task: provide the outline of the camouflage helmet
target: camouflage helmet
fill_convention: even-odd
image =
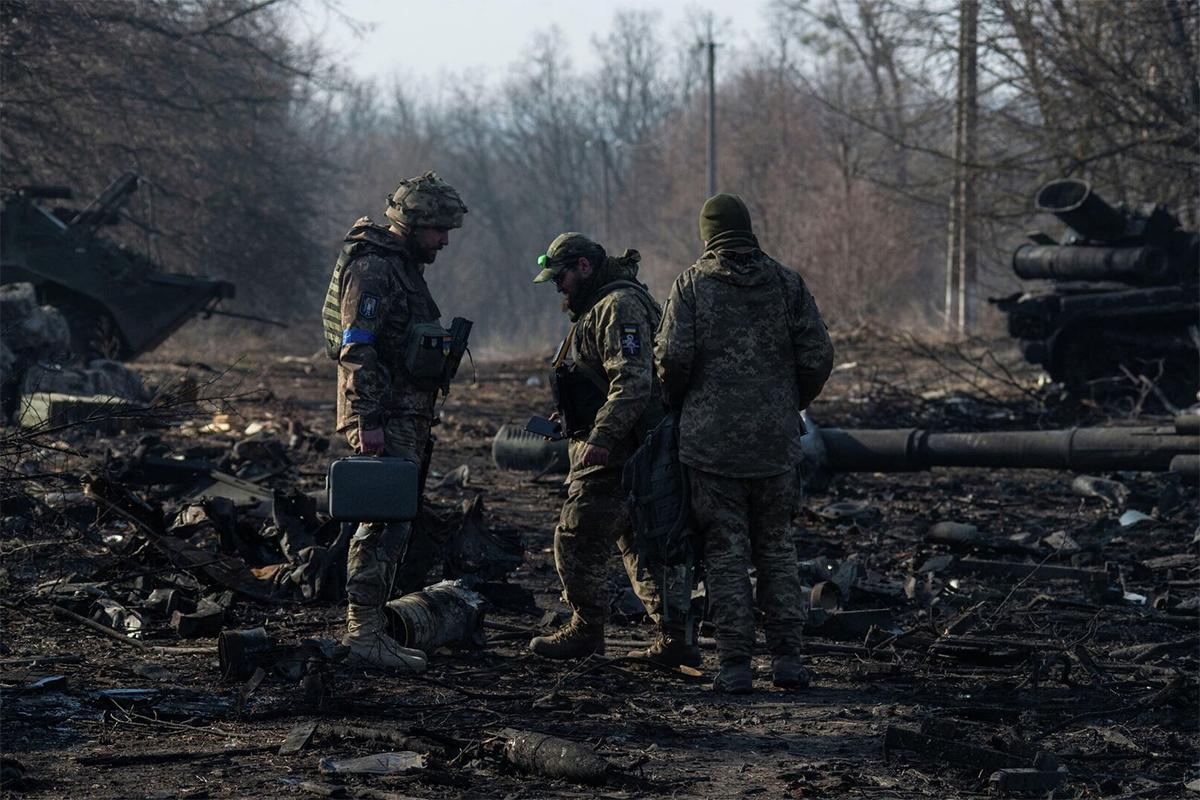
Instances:
[[[419,177],[404,180],[396,190],[388,196],[388,204],[385,215],[390,221],[404,228],[423,227],[448,228],[458,228],[462,226],[463,216],[468,210],[456,190],[443,180],[434,172],[430,171]]]

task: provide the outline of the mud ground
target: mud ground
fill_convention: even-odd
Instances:
[[[429,499],[445,509],[482,494],[489,525],[519,532],[526,557],[510,580],[532,593],[538,610],[488,612],[486,647],[433,653],[425,676],[388,676],[339,665],[316,691],[270,676],[253,690],[221,681],[212,637],[180,642],[164,620],[150,623],[142,640],[146,645],[199,648],[195,653],[135,649],[54,615],[35,587],[60,578],[120,580],[161,567],[125,522],[94,507],[63,512],[72,522],[31,528],[6,523],[0,540],[3,634],[0,667],[0,733],[7,777],[4,797],[54,798],[383,797],[439,798],[644,797],[937,798],[991,796],[991,768],[938,753],[883,746],[889,726],[920,731],[1030,761],[1037,751],[1053,753],[1068,775],[1052,797],[1195,797],[1198,745],[1197,490],[1177,477],[1134,472],[1114,475],[1130,492],[1118,506],[1071,492],[1072,473],[945,468],[925,473],[845,475],[810,497],[796,524],[801,557],[857,565],[888,585],[849,593],[846,609],[890,609],[890,623],[852,638],[807,637],[816,683],[805,692],[772,688],[767,656],[756,658],[756,692],[736,699],[710,693],[716,653],[706,648],[703,679],[690,678],[619,657],[653,634],[645,620],[617,616],[609,628],[608,658],[558,664],[528,654],[526,640],[552,625],[562,606],[550,547],[563,488],[556,477],[498,470],[491,461],[492,436],[499,427],[548,410],[549,395],[538,360],[480,363],[473,383],[469,364],[443,407],[431,482],[463,463],[471,468],[466,487],[433,490]],[[1002,343],[924,344],[902,337],[866,332],[838,342],[838,370],[811,412],[823,426],[1002,430],[1099,423],[1166,424],[1166,418],[1139,415],[1136,400],[1112,407],[1063,403]],[[231,364],[188,365],[150,357],[135,365],[150,384],[168,383],[183,374],[212,376],[229,402],[201,405],[190,425],[157,431],[177,448],[232,446],[250,423],[297,420],[334,443],[327,453],[294,454],[298,468],[265,483],[318,489],[328,459],[345,452],[333,431],[333,372],[323,357],[283,360],[262,352]],[[590,744],[614,766],[606,785],[592,786],[515,771],[494,750],[505,728],[539,731]],[[125,439],[70,430],[17,460],[31,491],[78,491],[79,475]],[[333,732],[332,725],[358,725],[433,741],[426,768],[393,777],[322,775],[318,761],[403,749]],[[344,606],[335,602],[277,605],[238,600],[225,627],[265,627],[277,641],[340,636]],[[1125,585],[1106,594],[1072,580],[946,574],[921,568],[944,554],[1095,569],[1117,565]],[[960,553],[924,541],[929,526],[942,520],[971,523],[1001,546]],[[281,757],[277,747],[297,723],[322,722],[308,747]],[[216,413],[226,413],[230,431],[201,431]],[[1150,518],[1125,528],[1116,519],[1129,508]],[[154,689],[152,694],[100,695],[111,689]],[[614,588],[625,583],[615,557],[610,569]]]

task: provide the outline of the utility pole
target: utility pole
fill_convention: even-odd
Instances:
[[[712,19],[710,14],[707,27],[707,40],[699,45],[707,51],[708,95],[708,111],[707,115],[708,131],[708,197],[717,194],[716,165],[716,102],[715,79],[715,49],[716,45],[713,40]]]
[[[959,200],[961,219],[960,240],[959,317],[959,332],[964,335],[972,333],[975,326],[977,282],[977,228],[976,224],[977,160],[977,40],[978,0],[962,0],[962,17],[961,21],[963,50],[961,54],[963,83],[961,112],[963,116],[961,126],[962,143],[961,186]]]
[[[977,32],[978,0],[960,0],[960,22],[958,48],[954,146],[954,176],[949,205],[949,227],[947,247],[945,301],[945,323],[947,332],[970,333],[974,325],[977,273],[976,201],[977,147]]]
[[[958,168],[956,163],[954,170],[954,177],[949,199],[948,218],[948,237],[946,253],[944,312],[944,328],[947,334],[955,332],[957,319],[956,304],[958,299],[957,268],[959,253],[959,223],[957,198],[958,180]]]

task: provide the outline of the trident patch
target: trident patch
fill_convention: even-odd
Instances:
[[[378,311],[380,297],[370,293],[364,293],[360,299],[357,310],[357,314],[364,319],[373,319],[376,315]]]

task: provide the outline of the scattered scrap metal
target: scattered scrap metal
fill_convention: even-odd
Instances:
[[[478,488],[480,461],[434,475],[389,618],[396,637],[440,656],[445,670],[383,681],[354,672],[334,634],[351,528],[328,520],[314,468],[333,447],[296,413],[249,421],[200,399],[192,414],[127,432],[75,420],[31,443],[29,429],[6,428],[31,450],[12,450],[0,496],[5,616],[119,644],[136,665],[134,685],[91,688],[72,671],[91,664],[73,653],[23,654],[0,659],[0,692],[10,726],[49,733],[94,716],[107,731],[164,731],[225,738],[233,747],[163,747],[78,755],[75,762],[95,769],[221,761],[274,753],[294,767],[263,792],[374,797],[419,784],[466,796],[498,781],[531,782],[539,796],[581,783],[652,794],[704,794],[704,787],[676,768],[680,753],[697,746],[700,760],[736,742],[756,753],[786,738],[778,788],[802,797],[911,789],[900,778],[916,774],[937,793],[1120,795],[1137,781],[1153,780],[1164,796],[1194,779],[1200,638],[1200,562],[1196,561],[1197,487],[1186,471],[1159,474],[1113,469],[1093,475],[939,472],[838,476],[795,517],[800,575],[809,588],[808,649],[820,679],[803,708],[836,710],[863,696],[875,704],[855,730],[855,761],[804,755],[806,736],[772,738],[760,730],[783,728],[796,698],[765,695],[780,717],[767,725],[754,705],[713,704],[691,676],[644,669],[632,659],[596,659],[566,668],[528,662],[523,642],[560,619],[553,572],[542,541],[508,523],[507,501]],[[25,762],[6,758],[0,767],[7,785],[37,785]],[[56,575],[11,557],[63,548]],[[541,502],[556,488],[522,478],[513,482]],[[635,606],[615,629],[627,635],[641,614]],[[87,544],[86,557],[71,556],[71,542]],[[711,628],[702,627],[701,645],[712,651]],[[490,441],[482,438],[470,446],[486,455]]]

